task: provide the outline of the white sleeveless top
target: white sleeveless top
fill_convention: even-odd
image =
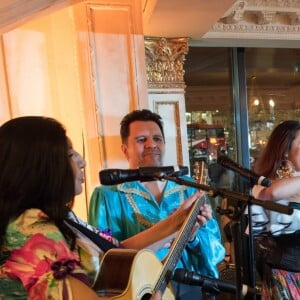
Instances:
[[[289,234],[294,232],[300,229],[300,210],[295,208],[294,207],[293,214],[289,215],[265,209],[261,206],[257,205],[252,205],[251,209],[252,217],[252,223],[253,235],[260,235],[266,233],[270,233],[275,236],[283,234]],[[252,190],[252,197],[257,198],[260,192],[264,187],[259,185],[255,185]],[[285,199],[279,200],[275,202],[284,205],[288,205],[293,202],[293,198],[288,199],[290,200]]]

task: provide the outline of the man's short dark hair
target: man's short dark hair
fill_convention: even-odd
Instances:
[[[165,139],[163,127],[163,123],[162,119],[160,115],[151,111],[147,109],[143,109],[141,110],[135,110],[131,112],[124,116],[120,124],[121,125],[120,130],[120,134],[122,142],[122,143],[126,143],[130,133],[129,132],[129,127],[132,122],[137,121],[152,121],[156,123],[159,127],[161,131],[164,141]]]

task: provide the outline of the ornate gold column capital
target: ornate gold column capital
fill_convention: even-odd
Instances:
[[[148,88],[185,88],[184,77],[184,70],[183,65],[185,60],[185,56],[188,52],[188,38],[175,38],[153,37],[145,37],[145,44],[146,64],[147,74]]]

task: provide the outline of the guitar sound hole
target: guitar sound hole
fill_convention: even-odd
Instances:
[[[146,294],[142,296],[141,300],[149,300],[152,296],[152,294],[148,293],[146,293]]]

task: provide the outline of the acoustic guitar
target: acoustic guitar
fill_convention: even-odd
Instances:
[[[201,207],[205,201],[205,196],[195,201],[188,216],[183,224],[174,241],[166,258],[162,263],[151,250],[143,250],[139,251],[130,249],[112,249],[105,253],[100,270],[99,275],[93,288],[100,298],[124,300],[143,300],[150,299],[152,295],[159,290],[163,293],[163,300],[171,300],[175,299],[172,289],[169,284],[173,272],[185,246],[186,246],[193,228],[195,224]]]

